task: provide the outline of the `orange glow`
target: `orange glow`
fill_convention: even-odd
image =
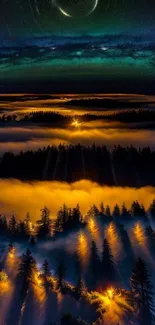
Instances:
[[[84,269],[87,264],[89,258],[88,245],[89,247],[86,235],[82,232],[81,231],[78,237],[78,241],[77,245],[78,253],[82,267],[83,267]]]
[[[8,278],[8,277],[5,271],[3,269],[0,273],[0,282],[4,282],[2,283],[7,282]]]
[[[116,261],[118,261],[120,258],[120,256],[123,256],[123,251],[121,242],[119,236],[118,236],[116,227],[114,223],[112,221],[109,226],[108,225],[107,230],[105,234],[105,238],[106,236],[109,243],[112,253]]]
[[[144,204],[145,208],[147,209],[151,201],[155,196],[155,189],[150,187],[141,188],[139,189],[131,188],[115,187],[101,186],[98,184],[87,180],[83,180],[69,184],[63,182],[49,181],[33,182],[29,183],[11,179],[12,180],[0,180],[0,187],[3,188],[3,193],[0,193],[1,209],[1,213],[10,216],[14,210],[18,219],[23,219],[23,216],[26,215],[28,209],[32,218],[32,222],[37,221],[40,214],[40,209],[45,206],[52,210],[52,218],[55,218],[59,209],[65,202],[67,206],[73,208],[79,203],[82,214],[86,215],[86,214],[92,203],[98,207],[104,196],[104,203],[110,205],[112,210],[116,202],[116,196],[117,198],[117,204],[122,205],[124,201],[128,209],[135,198]],[[31,194],[33,190],[33,200]],[[27,200],[25,203],[25,196]]]
[[[93,218],[90,218],[88,221],[88,228],[92,236],[95,241],[99,239],[99,230],[97,226],[97,224]]]
[[[139,245],[145,247],[146,247],[146,236],[143,228],[139,222],[137,222],[134,227],[133,232]]]
[[[116,289],[112,287],[101,293],[97,292],[94,292],[88,293],[88,298],[90,302],[90,303],[94,303],[98,305],[98,310],[101,315],[101,317],[104,321],[104,325],[115,325],[118,323],[121,325],[126,325],[126,321],[127,319],[126,317],[129,312],[133,312],[133,308],[131,307],[127,301],[126,297],[126,293],[124,290],[120,289]]]
[[[72,127],[73,126],[76,128],[78,128],[80,125],[79,121],[76,119],[74,119],[72,123]]]

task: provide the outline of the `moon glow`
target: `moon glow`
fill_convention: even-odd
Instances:
[[[99,0],[54,0],[54,4],[58,9],[61,13],[67,17],[74,17],[72,18],[88,16],[92,13],[94,12],[97,7],[98,3]]]

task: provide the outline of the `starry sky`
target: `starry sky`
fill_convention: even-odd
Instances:
[[[0,0],[0,66],[1,70],[0,79],[0,92],[20,91],[29,92],[72,92],[76,91],[83,92],[127,92],[154,93],[153,83],[155,78],[155,13],[153,0],[49,0]],[[67,17],[65,13],[69,13],[73,17]],[[89,14],[92,8],[96,8]]]

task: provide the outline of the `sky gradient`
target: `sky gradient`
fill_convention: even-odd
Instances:
[[[83,17],[77,17],[81,9],[86,13],[92,8],[95,0],[88,0],[84,2],[80,0],[71,3],[76,3],[71,7],[70,0],[31,0],[25,1],[21,0],[17,0],[12,4],[7,0],[1,0],[0,23],[0,37],[1,41],[0,48],[0,66],[1,70],[0,79],[0,92],[84,92],[121,92],[154,93],[153,83],[155,78],[155,26],[154,21],[155,17],[154,4],[152,0],[131,1],[115,0],[99,0],[95,9],[91,14]],[[60,11],[60,6],[64,9],[73,15],[73,17],[68,17]]]

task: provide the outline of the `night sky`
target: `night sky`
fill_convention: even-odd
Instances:
[[[1,70],[0,79],[0,92],[74,92],[129,92],[154,93],[155,65],[155,6],[153,0],[72,0],[16,0],[12,1],[6,0],[0,0],[0,66]]]

